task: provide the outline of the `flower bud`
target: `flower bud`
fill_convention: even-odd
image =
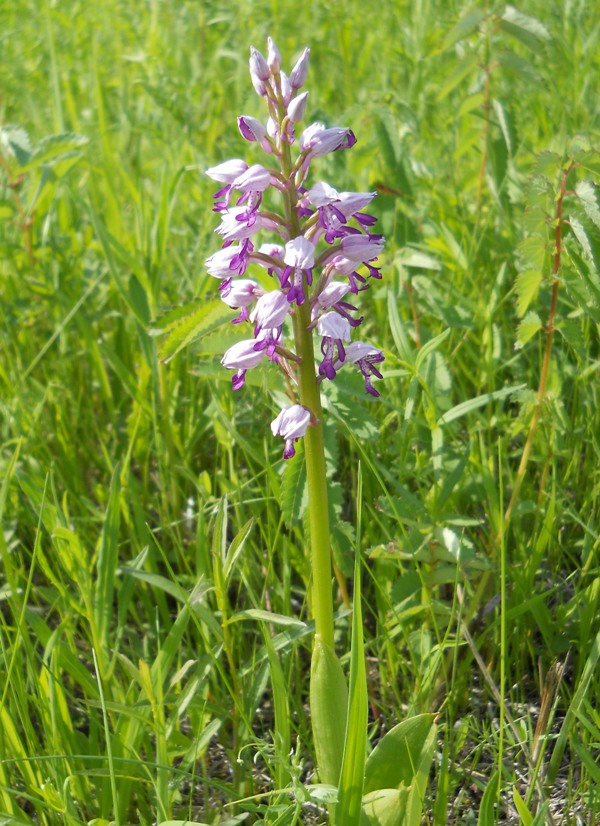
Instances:
[[[277,74],[281,69],[281,55],[274,41],[271,37],[268,37],[268,52],[267,61],[268,67],[273,75]]]
[[[251,47],[249,64],[251,80],[256,93],[262,96],[266,93],[266,85],[265,81],[268,81],[270,77],[269,67],[265,59],[261,53],[253,47]]]
[[[296,123],[302,120],[305,114],[308,94],[308,92],[305,92],[300,95],[291,101],[288,107],[288,117],[291,122]]]
[[[309,48],[305,48],[303,53],[295,65],[290,75],[290,84],[293,89],[299,89],[304,85],[307,76],[310,50]]]

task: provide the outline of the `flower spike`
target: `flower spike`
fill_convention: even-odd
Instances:
[[[366,394],[378,397],[372,378],[383,378],[379,368],[385,354],[372,344],[351,341],[352,331],[364,321],[347,297],[368,290],[370,279],[382,277],[376,262],[383,250],[384,238],[372,231],[377,218],[364,212],[377,193],[340,191],[321,179],[302,187],[318,157],[352,147],[357,141],[352,129],[313,122],[296,137],[297,124],[305,118],[309,92],[301,90],[307,79],[310,51],[306,47],[288,76],[283,69],[281,54],[272,38],[268,39],[266,55],[251,46],[249,62],[250,81],[268,109],[265,121],[249,115],[239,115],[238,126],[244,140],[258,145],[271,157],[269,167],[237,158],[208,168],[205,173],[222,186],[214,197],[214,210],[221,218],[215,231],[222,238],[222,248],[206,258],[207,274],[219,280],[220,299],[236,313],[231,323],[249,326],[249,337],[231,346],[222,357],[223,366],[235,372],[231,383],[235,391],[243,388],[247,371],[266,361],[276,362],[285,375],[293,404],[283,409],[271,425],[273,434],[285,439],[284,460],[295,455],[295,442],[322,418],[320,404],[306,403],[300,375],[306,380],[306,352],[301,340],[315,336],[322,354],[320,365],[309,364],[316,393],[325,380],[334,380],[343,366],[354,363],[364,377]],[[258,279],[244,277],[249,267],[257,265],[267,271]],[[272,210],[273,195],[284,200],[284,214]],[[303,403],[296,404],[297,390]]]

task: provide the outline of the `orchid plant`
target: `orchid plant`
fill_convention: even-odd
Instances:
[[[352,147],[357,139],[350,128],[311,123],[296,137],[297,126],[306,113],[308,92],[304,91],[310,51],[306,48],[288,76],[282,69],[281,56],[273,40],[269,37],[267,57],[251,47],[249,66],[252,85],[267,107],[267,123],[245,114],[238,118],[239,131],[246,141],[257,144],[266,156],[264,163],[250,164],[236,158],[205,170],[222,187],[216,192],[214,210],[222,219],[216,230],[224,245],[206,260],[208,273],[219,280],[220,299],[239,313],[233,322],[251,325],[252,335],[228,348],[221,361],[225,367],[235,371],[231,384],[236,392],[243,387],[247,371],[266,359],[279,367],[285,377],[291,404],[283,408],[271,424],[272,433],[284,439],[283,459],[293,458],[297,439],[305,439],[312,568],[312,607],[316,629],[311,688],[311,709],[319,772],[322,782],[338,784],[347,700],[345,681],[334,652],[332,574],[320,389],[347,365],[355,365],[364,376],[366,393],[378,397],[372,378],[383,378],[378,368],[385,358],[381,349],[364,340],[351,341],[351,332],[363,323],[351,298],[369,288],[371,279],[381,279],[380,269],[374,264],[383,249],[384,238],[372,231],[377,218],[362,211],[377,193],[341,192],[326,182],[308,180],[315,162],[324,155]],[[245,275],[250,264],[257,264],[266,270],[272,285],[270,290]],[[278,192],[282,209],[280,214],[264,207],[268,191]],[[257,237],[267,234],[276,236],[258,246]]]

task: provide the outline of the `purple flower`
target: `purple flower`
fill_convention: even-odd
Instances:
[[[311,414],[309,410],[299,404],[295,404],[284,408],[271,424],[271,429],[274,436],[282,436],[285,441],[285,446],[283,454],[284,459],[292,458],[295,454],[294,441],[304,436],[311,420]]]
[[[235,281],[229,280],[226,287],[221,292],[221,300],[228,306],[233,309],[245,309],[251,304],[261,295],[262,291],[259,285],[254,281],[247,279],[239,279]],[[238,321],[249,319],[247,311]]]
[[[365,380],[365,388],[368,393],[375,397],[379,397],[379,392],[371,385],[371,374],[381,379],[384,378],[375,365],[383,362],[385,357],[382,351],[365,342],[353,342],[346,347],[346,352],[345,361],[357,364]]]
[[[216,228],[215,232],[223,237],[226,241],[241,240],[253,236],[262,228],[263,224],[260,214],[255,209],[248,209],[243,206],[235,206],[222,213],[222,219],[220,225]]]
[[[334,312],[329,312],[321,316],[317,323],[317,333],[323,337],[321,348],[324,358],[319,368],[319,374],[333,381],[338,368],[334,364],[334,357],[339,365],[345,361],[344,341],[350,341],[350,325],[346,319]]]
[[[271,153],[272,149],[266,129],[262,123],[255,118],[243,115],[238,118],[238,125],[240,132],[245,139],[250,142],[258,142],[266,153]]]
[[[356,139],[351,129],[312,123],[301,133],[295,161],[288,147],[296,141],[296,124],[305,118],[309,92],[301,91],[307,76],[310,50],[305,49],[288,76],[283,70],[281,56],[274,41],[269,37],[267,57],[252,46],[249,61],[250,78],[255,91],[265,100],[267,121],[244,115],[238,118],[239,130],[246,141],[259,144],[270,155],[273,168],[236,159],[208,168],[205,173],[222,186],[215,196],[214,210],[222,218],[216,231],[222,238],[224,246],[205,261],[209,274],[220,280],[219,290],[223,302],[238,313],[232,322],[253,324],[253,337],[240,341],[224,352],[222,366],[235,371],[231,384],[236,391],[244,385],[246,372],[266,358],[278,363],[293,384],[297,383],[297,363],[300,359],[286,340],[288,315],[295,319],[295,335],[301,318],[302,336],[308,332],[318,334],[323,357],[318,367],[317,380],[332,379],[345,363],[354,363],[364,376],[367,393],[379,396],[371,381],[382,377],[378,367],[385,358],[382,351],[364,342],[351,342],[351,330],[364,320],[356,317],[357,308],[345,300],[347,293],[357,293],[368,288],[368,278],[380,278],[380,271],[373,265],[383,249],[384,239],[370,230],[377,218],[364,212],[376,194],[372,192],[339,191],[322,180],[305,189],[302,185],[312,163],[326,154],[354,146]],[[295,455],[294,443],[315,419],[308,408],[294,403],[283,410],[271,426],[274,434],[285,438],[285,459]],[[283,215],[261,207],[265,192],[271,188],[284,195],[286,208]],[[274,280],[274,288],[265,290],[266,275],[256,281],[243,277],[250,263],[260,265]],[[281,242],[266,241],[255,252],[254,236],[260,232],[277,233]],[[315,265],[321,270],[315,286],[312,279]]]
[[[259,298],[255,307],[250,316],[250,321],[256,324],[255,331],[255,337],[259,334],[263,328],[273,329],[281,327],[290,311],[290,306],[284,293],[278,290],[274,290],[266,293]]]
[[[327,128],[321,123],[316,123],[312,124],[304,130],[300,138],[299,144],[302,151],[308,150],[310,159],[319,157],[342,148],[350,148],[356,143],[356,139],[351,129],[338,127]]]
[[[205,170],[205,174],[215,180],[226,184],[230,184],[244,172],[248,169],[248,165],[245,161],[238,159],[233,159]]]
[[[370,235],[357,234],[344,237],[341,242],[341,251],[344,256],[354,262],[366,262],[376,259],[381,252],[385,243],[385,239],[380,235]]]
[[[303,281],[303,273],[306,273],[308,285],[312,284],[312,270],[314,263],[315,246],[302,235],[286,243],[285,249],[284,262],[287,265],[282,275],[282,287],[289,284],[289,278],[293,273],[292,285],[287,292],[287,298],[289,302],[295,301],[300,305],[304,303],[305,299]]]
[[[221,360],[221,364],[227,368],[237,370],[236,375],[232,379],[232,384],[233,390],[239,390],[244,384],[247,370],[258,365],[264,356],[265,350],[255,350],[255,340],[244,340],[237,343],[228,349]]]

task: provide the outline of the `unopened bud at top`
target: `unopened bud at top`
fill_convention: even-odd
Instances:
[[[268,37],[268,49],[267,64],[273,75],[281,71],[281,55],[274,41],[271,37]]]
[[[309,48],[305,48],[303,53],[295,65],[290,75],[290,84],[293,89],[300,89],[304,84],[307,77],[310,50]]]
[[[251,47],[250,54],[249,64],[251,80],[256,92],[260,95],[264,95],[266,91],[265,81],[269,80],[270,76],[268,64],[263,55],[253,47]]]

